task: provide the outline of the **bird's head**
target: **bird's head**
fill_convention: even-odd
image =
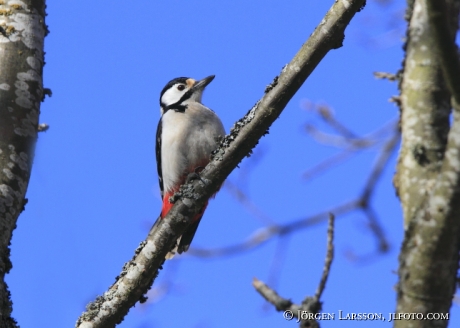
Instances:
[[[187,103],[191,101],[201,102],[202,94],[206,86],[216,77],[212,75],[198,81],[191,78],[183,77],[176,78],[168,82],[161,92],[160,99],[161,114],[164,114],[167,110],[172,109],[179,111],[185,110]]]

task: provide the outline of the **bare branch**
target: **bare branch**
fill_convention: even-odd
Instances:
[[[278,282],[281,275],[283,264],[286,258],[286,255],[289,250],[289,246],[290,236],[288,235],[284,235],[277,239],[276,247],[268,272],[268,276],[267,280],[269,285],[275,288],[278,286]]]
[[[290,309],[293,304],[292,301],[283,298],[277,294],[277,292],[272,289],[264,283],[256,278],[253,278],[253,287],[270,303],[274,305],[277,311],[284,311]]]
[[[220,248],[206,249],[194,247],[188,251],[188,255],[192,255],[202,257],[215,257],[235,255],[241,252],[251,250],[264,244],[274,237],[281,237],[295,232],[299,232],[303,229],[319,224],[327,220],[330,212],[336,213],[336,215],[342,215],[360,208],[360,200],[356,200],[345,203],[327,211],[302,219],[293,221],[283,225],[270,226],[262,228],[256,231],[245,241],[229,246]]]
[[[387,135],[389,130],[391,129],[393,137],[396,132],[398,141],[399,139],[399,131],[395,131],[397,125],[394,119],[375,131],[368,134],[362,137],[358,137],[355,139],[344,139],[340,140],[344,150],[326,159],[304,172],[302,176],[305,179],[310,179],[317,176],[333,166],[337,165],[351,157],[361,150],[379,145],[381,141],[381,138]],[[324,134],[324,143],[331,143],[331,140],[327,140],[329,135]],[[388,165],[386,161],[384,165]],[[319,142],[318,138],[315,139]],[[394,151],[395,147],[391,150]]]
[[[390,248],[383,229],[377,218],[377,215],[373,208],[369,206],[363,209],[363,210],[369,222],[369,227],[371,231],[372,231],[378,242],[378,252],[383,253],[387,252]]]
[[[333,260],[334,254],[334,243],[333,245],[334,237],[334,225],[335,217],[331,212],[329,215],[329,221],[327,235],[327,251],[324,268],[320,282],[314,297],[318,301],[319,301],[326,285],[327,280],[330,272],[330,268]]]
[[[44,132],[48,130],[49,129],[49,125],[45,123],[40,123],[42,124],[38,124],[37,131],[40,132]]]
[[[325,133],[317,129],[311,124],[307,124],[305,127],[307,132],[318,142],[323,144],[330,145],[340,148],[347,148],[351,151],[356,150],[363,148],[367,148],[373,146],[377,141],[370,138],[361,138],[355,137],[353,138],[345,137],[341,135],[336,135]]]
[[[274,225],[274,220],[267,215],[249,199],[249,197],[234,183],[229,179],[225,181],[224,186],[242,205],[260,221],[267,225]]]
[[[334,117],[333,111],[327,106],[323,105],[319,105],[318,107],[317,105],[317,111],[320,115],[320,117],[340,135],[348,139],[356,139],[357,137],[358,136],[354,133],[348,128]]]
[[[248,238],[244,241],[233,245],[219,248],[207,249],[193,247],[189,250],[188,255],[203,257],[216,257],[233,255],[256,248],[262,245],[272,238],[287,235],[326,221],[330,212],[342,215],[360,209],[364,212],[369,221],[369,227],[376,237],[378,244],[378,252],[383,253],[389,250],[389,245],[384,232],[370,203],[378,181],[383,173],[384,168],[388,166],[389,161],[396,150],[400,139],[400,134],[393,120],[390,125],[385,124],[383,128],[377,130],[375,134],[379,133],[390,126],[393,128],[393,133],[384,145],[368,178],[361,194],[359,198],[310,217],[305,218],[281,225],[273,224],[271,218],[268,226],[257,230]],[[254,204],[245,198],[243,205],[247,203],[256,208]],[[261,215],[257,211],[255,215]]]
[[[378,79],[386,79],[390,81],[396,81],[398,80],[398,76],[395,74],[384,72],[374,72],[374,77]]]
[[[321,311],[322,305],[320,298],[325,287],[330,272],[330,268],[332,263],[334,250],[333,242],[334,230],[334,215],[329,212],[329,222],[327,234],[328,235],[327,242],[328,243],[325,263],[322,275],[314,297],[307,296],[300,305],[296,305],[290,300],[283,298],[274,290],[256,278],[253,279],[253,286],[268,302],[274,305],[277,311],[284,311],[284,318],[290,320],[293,318],[297,318],[299,323],[301,321],[301,327],[319,327],[319,325],[316,321],[318,313]]]
[[[362,194],[363,208],[368,204],[373,193],[376,185],[382,174],[385,167],[387,166],[390,159],[399,144],[400,138],[400,133],[398,127],[395,126],[393,135],[385,144],[382,151],[379,156],[371,174],[369,177]]]
[[[335,166],[345,161],[354,155],[354,152],[349,150],[345,150],[334,155],[322,161],[314,166],[310,168],[302,174],[302,178],[306,180],[312,179],[318,176],[322,173]]]

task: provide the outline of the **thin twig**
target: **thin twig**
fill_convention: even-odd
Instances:
[[[289,248],[288,245],[290,239],[290,235],[285,235],[277,239],[277,243],[271,264],[268,273],[268,284],[276,288],[278,285],[279,277],[281,276],[281,272],[284,261],[286,257],[286,254]]]
[[[302,174],[302,178],[307,180],[318,177],[322,173],[335,166],[345,161],[354,155],[355,155],[355,151],[345,150],[327,158],[309,169]]]
[[[299,220],[295,220],[283,225],[271,226],[262,228],[253,233],[251,236],[244,241],[233,245],[219,248],[213,248],[207,249],[194,247],[190,248],[187,254],[199,257],[213,257],[230,256],[259,247],[275,237],[287,235],[291,233],[299,232],[303,229],[316,225],[328,220],[330,211],[336,214],[336,216],[346,214],[359,208],[360,200],[354,200],[338,206],[330,210],[305,218]]]
[[[299,232],[300,230],[326,221],[331,211],[337,215],[342,215],[358,209],[362,209],[369,221],[369,226],[376,237],[378,241],[378,248],[381,253],[388,251],[389,245],[382,228],[378,220],[374,210],[370,207],[370,200],[375,190],[376,185],[388,164],[399,143],[400,137],[399,131],[393,124],[394,132],[390,139],[385,143],[379,156],[359,198],[310,217],[305,218],[281,225],[271,225],[257,230],[248,238],[244,241],[233,245],[219,248],[207,249],[192,247],[187,254],[200,257],[217,257],[234,255],[261,246],[273,238],[295,232]]]
[[[329,222],[327,234],[327,243],[328,243],[325,263],[322,275],[314,297],[307,296],[300,305],[294,304],[291,300],[281,297],[275,290],[256,278],[253,279],[253,285],[257,292],[264,297],[265,300],[274,305],[277,311],[285,311],[284,318],[289,320],[295,317],[301,322],[308,323],[306,326],[312,327],[319,327],[315,315],[320,312],[322,308],[322,304],[320,300],[321,295],[324,290],[330,271],[331,265],[333,260],[334,248],[333,244],[334,234],[334,215],[329,213]]]
[[[326,285],[326,283],[330,273],[330,270],[334,255],[334,243],[333,245],[334,237],[334,227],[335,217],[331,212],[329,215],[329,221],[327,233],[327,250],[325,262],[323,271],[321,279],[314,297],[318,301],[319,301]]]
[[[390,81],[396,81],[398,80],[398,76],[395,74],[384,72],[374,72],[374,77],[378,79],[386,79]]]
[[[354,144],[352,140],[346,139],[342,140],[344,150],[327,158],[306,171],[302,175],[302,179],[310,179],[316,177],[320,174],[338,164],[350,158],[354,155],[368,147],[370,148],[376,146],[381,142],[379,139],[387,136],[389,129],[393,132],[392,137],[396,132],[399,141],[399,131],[394,132],[397,127],[397,121],[393,119],[374,131],[363,137],[357,138],[362,141]]]
[[[283,311],[289,309],[294,304],[290,300],[282,298],[277,292],[261,281],[256,278],[253,278],[253,280],[252,284],[254,287],[259,293],[261,295],[270,303],[274,305],[277,311]]]
[[[270,226],[275,224],[275,221],[263,212],[257,205],[253,203],[247,195],[238,186],[229,179],[228,178],[224,184],[224,188],[226,188],[229,193],[237,199],[242,205],[244,207],[256,218],[261,222],[265,224]]]
[[[368,206],[363,211],[369,221],[369,226],[371,230],[374,234],[375,235],[378,242],[378,251],[382,253],[388,252],[389,248],[389,244],[387,240],[386,239],[385,234],[382,227],[377,218],[377,214],[376,213],[372,207]]]
[[[322,119],[330,126],[335,130],[336,130],[338,134],[345,138],[350,139],[356,139],[357,135],[348,128],[334,117],[333,111],[331,110],[329,106],[323,105],[318,105],[317,107],[316,105],[316,110]]]
[[[378,140],[373,140],[369,138],[362,138],[356,137],[352,138],[334,134],[326,133],[318,129],[314,125],[308,124],[305,127],[306,132],[309,134],[319,143],[340,148],[349,148],[353,149],[358,150],[362,148],[368,148],[376,144]]]
[[[381,152],[367,181],[365,186],[361,197],[363,201],[363,207],[366,207],[369,202],[372,195],[375,189],[375,187],[382,174],[384,169],[388,164],[391,157],[396,150],[400,140],[400,133],[397,127],[395,127],[394,132],[390,139],[385,143]]]
[[[49,125],[45,123],[40,123],[39,125],[38,123],[37,131],[40,132],[44,132],[48,130],[49,129]]]

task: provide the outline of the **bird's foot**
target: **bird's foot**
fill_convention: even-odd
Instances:
[[[186,179],[186,183],[188,183],[194,180],[199,180],[204,184],[206,185],[206,183],[201,177],[199,174],[202,170],[203,172],[204,167],[200,166],[199,166],[195,168],[194,172],[193,172],[189,174],[188,175]]]

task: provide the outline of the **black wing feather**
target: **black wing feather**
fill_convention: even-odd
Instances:
[[[162,119],[161,117],[158,123],[156,135],[156,154],[157,168],[159,183],[161,193],[161,197],[163,198],[164,190],[162,174],[161,150],[161,145],[162,125]]]
[[[180,240],[180,242],[178,246],[178,253],[180,254],[187,251],[188,250],[197,230],[199,224],[201,220],[201,217],[194,222],[192,222],[183,234]]]

